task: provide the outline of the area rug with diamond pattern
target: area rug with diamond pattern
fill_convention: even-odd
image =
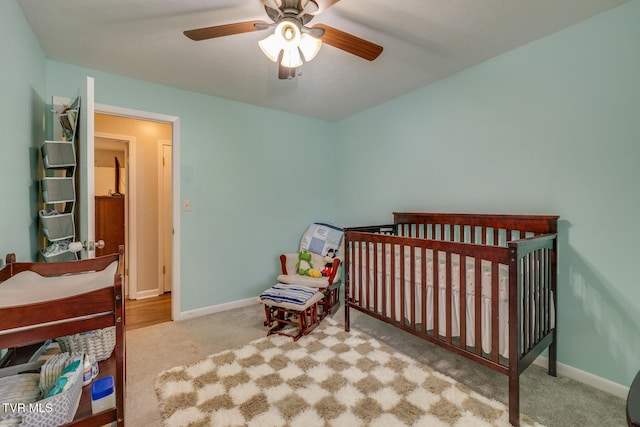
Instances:
[[[326,317],[315,331],[295,342],[289,337],[273,335],[254,341],[239,348],[223,351],[191,365],[175,367],[159,374],[156,380],[156,391],[160,404],[164,427],[226,426],[349,426],[509,426],[506,405],[476,393],[449,377],[404,355],[358,331],[345,332],[342,324]],[[541,426],[523,414],[520,425]]]

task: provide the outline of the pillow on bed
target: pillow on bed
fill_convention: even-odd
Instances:
[[[343,227],[337,225],[326,223],[314,223],[309,226],[303,238],[301,244],[301,249],[309,251],[325,257],[330,249],[337,251],[342,241],[344,235],[344,231]]]

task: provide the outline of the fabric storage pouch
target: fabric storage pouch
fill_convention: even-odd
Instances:
[[[79,403],[82,391],[82,381],[75,380],[68,389],[52,396],[44,399],[31,402],[18,402],[11,405],[3,405],[7,410],[3,412],[0,411],[0,425],[14,425],[26,427],[45,427],[62,425],[71,422],[75,416]],[[39,394],[38,382],[34,382]],[[38,376],[39,378],[39,374],[30,374]],[[16,376],[23,376],[23,373]],[[0,377],[0,381],[4,380]]]

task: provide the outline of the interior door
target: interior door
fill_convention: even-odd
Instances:
[[[161,255],[161,262],[162,292],[172,292],[172,243],[173,237],[172,214],[172,145],[162,142],[160,151],[162,156],[162,160],[161,164],[162,170],[159,190],[159,221],[160,227],[159,234],[161,241],[160,247]]]
[[[79,182],[78,194],[79,202],[78,210],[79,240],[86,243],[85,252],[86,258],[95,258],[95,212],[94,155],[94,112],[95,108],[94,89],[94,81],[93,77],[87,77],[85,83],[80,87],[81,105],[80,119],[78,164]]]

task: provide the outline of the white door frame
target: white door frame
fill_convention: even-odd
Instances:
[[[180,195],[180,117],[144,111],[109,105],[96,103],[94,109],[95,113],[99,113],[123,117],[167,123],[172,125],[172,156],[173,160],[172,181],[172,205],[173,239],[173,252],[172,261],[173,269],[172,282],[173,286],[172,293],[172,319],[176,320],[180,320],[180,209],[179,205]]]
[[[125,197],[125,263],[127,271],[125,271],[125,287],[126,295],[135,297],[137,294],[137,264],[135,255],[137,252],[136,240],[130,236],[136,236],[137,224],[135,219],[137,190],[136,183],[136,138],[132,136],[100,132],[95,132],[94,137],[124,141],[127,147],[128,147],[126,152],[128,159],[124,161],[127,173],[127,185]],[[98,240],[102,236],[96,236]]]
[[[165,277],[164,266],[165,239],[164,238],[166,231],[164,227],[165,223],[165,204],[166,192],[164,188],[165,179],[164,152],[164,146],[172,147],[172,141],[168,140],[158,140],[158,189],[157,212],[159,213],[158,228],[158,235],[159,239],[158,250],[158,271],[159,277]],[[165,280],[162,280],[159,289],[159,293],[162,294],[169,291],[172,291],[171,287],[167,288]],[[173,174],[173,168],[171,167],[169,173]]]

